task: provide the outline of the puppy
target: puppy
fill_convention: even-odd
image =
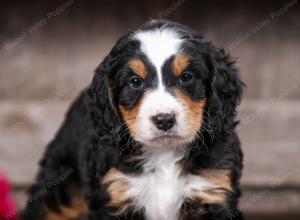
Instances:
[[[183,25],[166,21],[152,21],[132,31],[120,39],[96,70],[91,85],[81,93],[68,112],[62,126],[54,139],[49,145],[40,164],[40,169],[36,182],[30,189],[28,202],[22,216],[22,220],[60,220],[75,219],[84,216],[88,219],[106,219],[185,220],[196,219],[207,220],[244,219],[237,208],[240,193],[239,186],[243,158],[238,137],[235,131],[237,123],[236,110],[241,98],[243,84],[231,58],[221,49],[217,48],[201,37],[198,33]]]

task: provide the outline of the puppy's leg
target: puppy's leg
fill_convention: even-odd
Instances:
[[[206,212],[203,217],[199,219],[208,220],[243,220],[244,218],[242,212],[236,208],[232,209],[233,208],[226,208],[220,205],[214,204],[207,206],[206,208]]]
[[[24,211],[21,216],[21,220],[63,220],[72,219],[76,218],[82,214],[87,212],[88,208],[86,203],[79,189],[78,184],[75,180],[76,172],[71,168],[58,169],[64,172],[59,172],[47,168],[48,169],[43,169],[38,178],[38,182],[33,186],[31,187],[27,201],[27,205]]]
[[[184,216],[181,217],[180,220],[244,220],[244,218],[242,212],[236,208],[230,209],[232,208],[227,208],[219,204],[213,204],[202,206],[198,206],[195,204],[188,204],[188,210],[185,210]]]

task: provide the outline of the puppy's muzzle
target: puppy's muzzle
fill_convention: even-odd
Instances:
[[[174,113],[159,113],[151,118],[152,121],[156,127],[160,130],[167,131],[171,129],[174,125],[176,121],[176,118]]]

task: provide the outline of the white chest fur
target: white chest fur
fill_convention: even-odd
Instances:
[[[196,192],[200,193],[206,189],[214,186],[214,184],[206,179],[195,175],[182,175],[182,169],[178,163],[182,158],[184,154],[172,151],[163,152],[147,155],[147,159],[143,166],[145,172],[140,176],[132,176],[128,177],[129,188],[125,196],[133,199],[134,206],[136,210],[145,209],[145,214],[148,220],[176,220],[182,204],[186,198],[190,198],[195,195]]]

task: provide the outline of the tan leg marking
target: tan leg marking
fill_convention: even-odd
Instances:
[[[67,220],[74,219],[78,217],[83,214],[88,212],[88,206],[86,202],[82,199],[73,203],[71,207],[60,207],[61,212],[57,213],[58,212],[51,211],[47,209],[45,218],[43,219],[48,220]]]
[[[198,175],[215,185],[207,189],[202,192],[198,192],[200,196],[197,196],[197,192],[195,192],[195,201],[199,202],[201,205],[206,204],[222,204],[226,206],[226,194],[230,191],[232,191],[231,183],[231,179],[229,175],[229,171],[225,170],[208,170],[204,171],[201,171]]]
[[[109,170],[109,171],[103,178],[102,183],[107,186],[106,191],[107,189],[107,192],[110,196],[110,200],[108,204],[106,205],[113,207],[115,207],[119,209],[117,213],[118,214],[120,214],[124,212],[129,207],[131,203],[130,199],[126,194],[127,191],[129,187],[129,185],[126,175],[121,172],[115,168],[113,168]]]

